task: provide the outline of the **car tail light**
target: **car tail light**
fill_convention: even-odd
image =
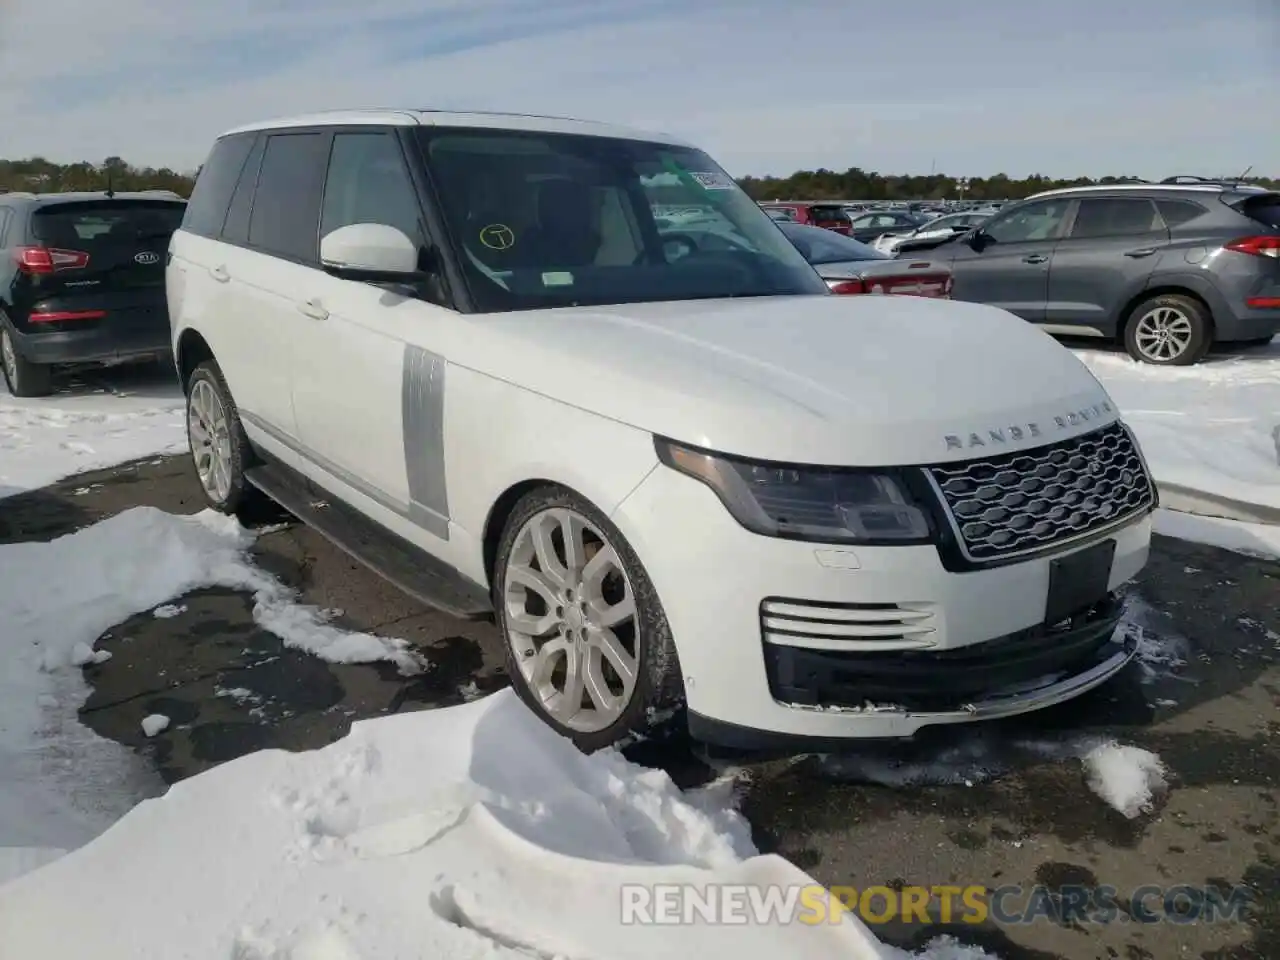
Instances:
[[[1240,238],[1225,245],[1224,249],[1257,256],[1264,256],[1272,258],[1280,258],[1280,236],[1261,235]]]
[[[1246,306],[1253,309],[1265,309],[1280,308],[1280,297],[1252,297],[1246,299]]]
[[[23,246],[15,249],[14,253],[20,270],[29,274],[48,274],[67,269],[81,269],[87,267],[90,259],[86,252],[35,246]]]
[[[860,280],[828,280],[827,283],[832,293],[841,295],[858,294],[863,294],[868,292],[866,284]]]
[[[30,313],[27,318],[29,323],[50,323],[68,321],[95,320],[105,318],[107,311],[100,310],[90,310],[86,311],[71,311],[37,312]]]

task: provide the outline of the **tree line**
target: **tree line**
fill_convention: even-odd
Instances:
[[[912,200],[935,199],[1013,200],[1046,190],[1065,187],[1121,182],[1135,178],[1117,177],[1058,179],[1037,174],[1019,179],[1000,173],[990,177],[958,178],[943,174],[919,175],[887,175],[854,167],[842,173],[830,170],[799,171],[787,177],[741,177],[738,182],[756,200],[789,199],[820,200]],[[63,165],[40,157],[18,160],[0,160],[0,191],[22,191],[45,192],[78,191],[163,189],[188,197],[197,172],[134,166],[119,157],[110,157],[97,164],[85,161]],[[1270,189],[1280,189],[1280,180],[1254,177],[1248,181]]]

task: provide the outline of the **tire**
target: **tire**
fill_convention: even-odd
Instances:
[[[630,545],[604,514],[580,496],[564,488],[549,486],[533,490],[516,503],[499,542],[493,580],[493,601],[511,682],[524,703],[551,727],[587,753],[610,746],[619,747],[669,731],[684,704],[684,688],[671,630],[653,585]],[[543,578],[540,591],[520,585],[531,575],[538,578],[542,571],[532,537],[535,529],[547,530],[555,552],[552,575]],[[566,529],[579,531],[589,578],[559,576],[567,567],[562,544]],[[569,707],[564,695],[569,661],[577,660],[582,678],[577,708]],[[606,629],[601,605],[612,599],[615,613],[624,609],[628,586],[635,615]],[[607,650],[620,648],[634,657],[631,691]],[[605,692],[614,698],[609,709],[600,709],[592,688],[599,690],[601,680],[608,680]],[[533,622],[522,632],[515,618],[522,614],[542,619],[545,626],[535,633]],[[562,651],[543,658],[536,652],[553,643]],[[593,563],[608,572],[594,585]],[[552,540],[556,529],[560,530],[560,543]],[[561,663],[565,672],[555,679]],[[611,560],[595,560],[602,553]]]
[[[214,509],[225,514],[238,515],[260,500],[261,495],[245,478],[246,471],[258,462],[246,437],[234,402],[217,363],[211,359],[199,364],[192,372],[186,385],[188,442],[196,475],[206,502]],[[217,478],[201,466],[206,454],[209,458],[209,470],[214,470],[216,460],[221,462],[226,474]],[[201,437],[201,431],[215,438],[211,448],[207,448]],[[215,420],[220,409],[223,426],[220,430]]]
[[[30,398],[47,396],[53,393],[52,370],[49,365],[31,363],[18,352],[17,345],[8,326],[0,321],[0,364],[7,387],[12,395],[19,398]]]
[[[1156,365],[1184,366],[1196,364],[1208,353],[1213,337],[1212,319],[1206,307],[1197,300],[1179,294],[1161,294],[1143,301],[1131,313],[1126,323],[1123,338],[1124,346],[1131,357],[1141,362]]]

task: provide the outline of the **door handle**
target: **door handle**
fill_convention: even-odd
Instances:
[[[230,279],[230,275],[224,265],[219,265],[209,269],[210,276],[215,280],[221,283],[227,283]]]
[[[1157,252],[1155,248],[1142,248],[1129,251],[1126,251],[1124,255],[1131,258],[1142,258],[1152,255]]]
[[[1038,254],[1032,254],[1022,258],[1022,262],[1030,264],[1042,264],[1047,262],[1048,258],[1046,255]]]
[[[304,315],[315,320],[324,320],[328,318],[329,312],[322,305],[319,300],[313,299],[297,304],[297,309]]]

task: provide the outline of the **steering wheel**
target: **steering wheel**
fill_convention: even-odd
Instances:
[[[663,233],[661,237],[662,247],[665,259],[669,263],[673,262],[698,252],[700,248],[695,238],[687,233]]]

